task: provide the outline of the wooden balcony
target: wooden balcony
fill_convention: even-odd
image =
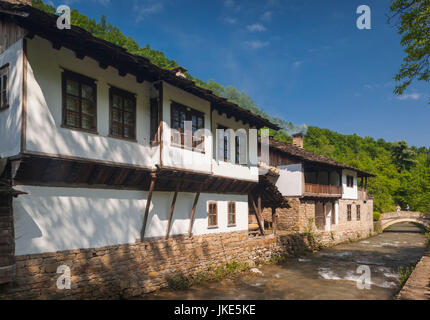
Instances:
[[[338,197],[342,197],[342,187],[340,186],[326,185],[314,184],[306,183],[305,186],[305,191],[304,195],[306,196],[319,197],[332,197],[336,198]]]
[[[370,198],[368,194],[367,189],[362,188],[358,188],[358,200],[368,200]]]

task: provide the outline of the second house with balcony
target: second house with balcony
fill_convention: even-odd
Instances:
[[[374,175],[310,151],[303,148],[303,135],[299,134],[293,137],[293,143],[286,143],[270,139],[268,143],[270,147],[267,170],[260,172],[260,183],[259,188],[254,189],[255,197],[261,197],[262,211],[266,227],[272,227],[276,222],[278,230],[301,233],[316,232],[335,241],[340,241],[362,237],[366,237],[373,232],[373,198],[367,194],[367,180]],[[261,141],[261,149],[263,149],[263,141]]]

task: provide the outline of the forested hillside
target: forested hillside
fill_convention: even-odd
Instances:
[[[305,148],[333,158],[339,161],[376,174],[378,176],[370,180],[369,189],[375,200],[375,211],[385,212],[393,210],[398,202],[404,208],[408,203],[412,210],[430,212],[430,149],[410,147],[404,142],[387,142],[382,139],[375,140],[369,137],[362,138],[356,135],[345,135],[328,130],[315,127],[309,127],[305,139]],[[111,42],[123,47],[131,53],[149,58],[151,62],[163,68],[170,69],[179,66],[177,62],[166,57],[163,52],[150,48],[149,44],[141,47],[133,38],[125,36],[118,28],[107,22],[106,17],[102,15],[99,23],[94,19],[90,19],[76,10],[72,10],[72,24],[85,29],[95,36]],[[275,139],[286,141],[291,141],[289,133],[303,129],[295,126],[290,122],[277,118],[273,118],[260,109],[246,93],[231,86],[226,87],[219,84],[212,79],[206,82],[195,78],[187,73],[188,78],[194,80],[197,85],[211,90],[215,93],[232,101],[239,105],[267,118],[280,126],[283,130],[272,133]],[[47,12],[54,13],[56,9],[40,0],[33,0],[33,6]]]

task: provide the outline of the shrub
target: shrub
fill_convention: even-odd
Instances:
[[[374,212],[373,215],[373,221],[379,221],[380,219],[381,214],[378,212]]]
[[[407,267],[404,268],[404,270],[401,266],[399,269],[400,282],[400,286],[403,287],[406,283],[418,263],[419,262],[416,262]]]

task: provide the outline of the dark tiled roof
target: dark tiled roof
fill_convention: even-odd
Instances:
[[[210,90],[199,87],[191,80],[181,77],[176,76],[175,72],[161,68],[151,63],[147,58],[129,53],[123,48],[104,40],[95,37],[85,30],[74,25],[70,30],[65,29],[61,30],[57,28],[56,23],[58,16],[46,13],[33,7],[26,5],[12,4],[4,1],[0,1],[0,17],[5,17],[28,31],[28,37],[36,35],[49,40],[53,42],[57,48],[64,47],[74,51],[81,57],[87,56],[99,62],[104,67],[111,66],[119,70],[121,74],[131,73],[141,80],[153,81],[162,80],[208,101],[210,101],[214,109],[221,113],[226,113],[228,117],[234,117],[258,128],[266,126],[275,130],[280,129],[277,125],[262,117],[223,98],[216,95]]]
[[[357,172],[361,176],[373,177],[376,175],[358,169],[352,166],[344,164],[323,155],[317,154],[311,151],[296,146],[291,143],[283,142],[275,140],[270,137],[270,147],[288,155],[298,158],[306,162],[321,164],[345,169],[349,169]]]

